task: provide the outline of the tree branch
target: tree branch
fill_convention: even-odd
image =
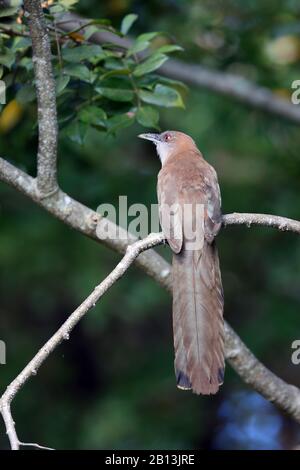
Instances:
[[[143,240],[128,246],[125,255],[119,263],[110,274],[106,277],[68,318],[52,337],[50,338],[21,372],[10,384],[0,399],[0,411],[3,417],[12,450],[18,450],[21,445],[33,445],[31,444],[25,444],[20,442],[17,435],[11,411],[11,404],[14,398],[27,381],[32,377],[36,375],[39,368],[49,356],[63,340],[68,340],[71,332],[76,325],[87,312],[94,307],[99,300],[104,294],[127,270],[140,253],[164,241],[164,234],[151,234]]]
[[[160,69],[160,73],[174,79],[183,81],[189,85],[207,89],[208,90],[233,99],[249,106],[288,120],[295,123],[300,124],[300,106],[294,105],[291,101],[282,98],[276,95],[270,89],[255,84],[243,77],[210,69],[201,65],[189,64],[176,60],[168,60]]]
[[[44,345],[7,388],[0,400],[0,410],[5,424],[8,437],[13,450],[17,450],[23,445],[47,449],[48,448],[36,444],[22,443],[18,438],[11,411],[11,403],[20,390],[31,377],[36,375],[38,370],[48,357],[63,340],[68,340],[71,332],[76,325],[95,305],[105,293],[127,270],[139,255],[142,252],[162,243],[165,239],[162,233],[158,234],[151,234],[143,240],[128,246],[125,255],[112,272],[105,278],[70,316],[50,339]],[[258,391],[266,398],[285,411],[297,421],[300,422],[300,391],[297,387],[287,384],[275,375],[259,362],[234,332],[227,323],[225,327],[226,341],[226,358],[232,366],[244,380],[248,384]]]
[[[7,183],[30,198],[57,218],[74,229],[116,251],[120,253],[124,253],[128,245],[136,241],[136,237],[120,227],[118,227],[107,219],[102,219],[100,214],[85,206],[60,190],[47,198],[41,198],[39,192],[36,187],[36,180],[24,172],[0,157],[0,179]],[[171,291],[171,266],[152,249],[140,255],[136,264],[163,286]],[[117,232],[120,238],[115,238]],[[102,236],[101,241],[98,235]]]
[[[288,384],[281,379],[269,370],[259,361],[234,332],[228,324],[225,324],[226,346],[226,357],[228,361],[233,368],[245,382],[257,391],[268,400],[284,411],[300,424],[300,389],[295,386]]]
[[[57,180],[57,140],[58,136],[57,121],[55,82],[52,71],[50,42],[45,23],[40,0],[24,0],[25,13],[28,18],[31,40],[32,38],[32,59],[34,67],[38,107],[38,115],[39,137],[37,164],[37,188],[44,197],[54,192],[58,189]]]
[[[245,213],[231,213],[223,216],[223,224],[225,228],[228,225],[245,225],[249,228],[253,225],[270,227],[275,228],[281,231],[290,231],[295,233],[300,234],[300,222],[296,220],[274,215],[265,214]]]
[[[33,58],[35,70],[38,101],[39,135],[38,164],[37,178],[33,178],[0,157],[0,179],[16,188],[60,220],[73,228],[119,252],[126,253],[124,258],[112,272],[73,313],[62,326],[47,342],[10,385],[1,398],[0,407],[12,448],[18,448],[22,445],[17,436],[10,409],[11,402],[21,388],[63,339],[67,339],[70,332],[78,322],[113,283],[122,276],[130,264],[134,261],[145,271],[169,291],[172,292],[171,267],[167,262],[151,249],[138,256],[139,253],[164,241],[162,234],[151,235],[142,241],[136,241],[135,237],[72,198],[57,187],[56,172],[57,126],[54,83],[51,66],[49,41],[43,19],[42,11],[38,0],[25,0],[25,7],[28,14],[33,46]],[[226,355],[228,360],[243,379],[270,400],[286,411],[300,423],[300,392],[297,388],[287,384],[273,374],[259,362],[247,348],[233,330],[226,323]],[[300,222],[285,218],[263,214],[229,214],[224,217],[224,225],[241,224],[265,225],[300,233]],[[262,100],[254,105],[270,109],[268,102]],[[280,115],[291,118],[290,112],[284,114],[280,111]],[[114,237],[117,232],[120,238]]]
[[[59,190],[56,194],[46,199],[39,199],[35,186],[35,180],[0,157],[0,178],[26,195],[63,222],[91,238],[105,244],[114,250],[123,253],[129,244],[137,239],[121,228],[122,239],[110,239],[102,240],[98,238],[97,234],[101,236],[101,223],[108,223],[108,233],[116,233],[117,226],[106,219],[102,220],[99,214],[86,207]],[[258,361],[228,324],[226,323],[225,339],[226,355],[228,361],[236,371],[245,381],[266,398],[288,413],[300,423],[300,393],[299,389],[282,381]],[[300,234],[300,222],[292,219],[264,214],[244,214],[234,213],[223,216],[224,225],[262,225]],[[139,256],[135,261],[137,265],[171,293],[172,291],[171,266],[153,250],[150,249]],[[250,359],[252,365],[250,369],[248,363]]]
[[[294,105],[289,101],[278,96],[267,88],[255,84],[243,77],[219,71],[213,70],[201,65],[195,64],[189,64],[178,60],[170,59],[159,68],[159,73],[173,79],[180,80],[192,86],[202,88],[233,99],[249,106],[288,120],[295,123],[300,124],[300,106]],[[91,20],[84,19],[73,13],[67,13],[57,18],[57,27],[66,32],[70,32],[89,23]],[[110,32],[102,31],[94,34],[89,40],[96,43],[111,42],[123,48],[127,48],[132,45],[132,41],[127,38],[122,38]],[[143,57],[142,53],[139,57]]]

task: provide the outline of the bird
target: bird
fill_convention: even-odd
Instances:
[[[158,174],[157,193],[159,208],[159,217],[162,230],[173,253],[172,268],[173,310],[173,330],[175,357],[174,363],[177,388],[185,390],[190,390],[199,395],[208,395],[217,393],[224,380],[225,361],[224,356],[224,322],[223,318],[224,300],[218,253],[215,239],[222,225],[221,198],[216,170],[207,162],[191,137],[181,131],[166,131],[161,133],[145,133],[138,136],[154,143],[161,162],[161,168]]]

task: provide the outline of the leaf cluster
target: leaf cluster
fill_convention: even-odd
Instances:
[[[56,87],[59,122],[63,135],[80,144],[84,142],[88,129],[92,127],[102,133],[111,134],[136,122],[147,128],[159,129],[159,109],[167,107],[183,107],[183,95],[186,90],[182,83],[159,76],[156,72],[162,64],[167,61],[170,53],[181,51],[181,47],[171,42],[167,36],[159,32],[141,33],[134,41],[130,41],[130,46],[125,45],[130,30],[137,18],[136,14],[128,14],[123,18],[119,29],[113,27],[108,19],[93,19],[85,25],[67,33],[59,28],[58,15],[71,8],[76,1],[61,0],[47,5],[45,15],[50,36],[52,57]],[[31,42],[26,16],[19,25],[12,16],[10,24],[0,24],[0,78],[5,81],[8,99],[6,112],[8,122],[16,117],[10,115],[10,111],[16,108],[11,102],[17,102],[17,109],[24,108],[35,102],[34,78],[33,64],[31,58]],[[96,43],[93,40],[95,33],[109,32],[124,41]]]

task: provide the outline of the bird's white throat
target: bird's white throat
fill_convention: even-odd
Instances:
[[[163,165],[169,156],[172,150],[172,149],[171,145],[163,142],[157,142],[156,147],[156,149],[162,165]]]

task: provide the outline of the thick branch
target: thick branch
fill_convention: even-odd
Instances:
[[[54,192],[57,190],[57,140],[58,136],[57,125],[55,82],[54,80],[51,62],[51,54],[50,43],[44,19],[40,0],[24,0],[24,5],[29,24],[31,38],[32,40],[32,57],[35,75],[35,83],[37,95],[38,109],[39,145],[38,146],[37,179],[37,187],[41,194],[45,196]]]
[[[190,64],[177,60],[168,60],[159,70],[160,73],[174,79],[182,81],[192,86],[203,88],[211,91],[234,99],[249,106],[294,122],[300,124],[300,107],[293,104],[289,101],[279,97],[267,88],[255,84],[243,77],[210,69],[202,65]],[[73,13],[67,13],[61,18],[57,20],[57,26],[65,32],[74,30],[90,21],[79,17]],[[111,42],[124,48],[128,48],[133,43],[127,38],[122,38],[110,32],[100,32],[93,35],[90,40],[97,43]]]
[[[113,223],[103,219],[95,212],[71,198],[61,191],[46,199],[39,199],[35,186],[35,180],[0,157],[0,178],[32,199],[59,219],[73,228],[95,240],[102,243],[119,252],[125,252],[128,243],[133,243],[136,239],[131,235],[121,229],[122,240],[116,239],[99,240],[97,233],[101,235],[101,224],[105,222],[109,228],[108,233],[115,233],[116,227]],[[266,368],[256,359],[227,323],[226,330],[225,342],[228,361],[243,379],[266,398],[272,401],[279,407],[285,410],[300,423],[300,393],[297,388],[285,383]],[[300,233],[300,222],[282,217],[263,214],[235,214],[224,215],[224,225],[243,224],[247,226],[258,224],[294,232]],[[171,266],[153,250],[148,250],[140,255],[136,260],[136,264],[146,272],[171,293],[172,289],[171,272]],[[258,374],[252,373],[247,376],[249,356],[254,370],[259,372]],[[281,391],[285,390],[285,393],[277,393],[279,382],[282,386]],[[97,220],[100,224],[96,234]],[[127,238],[123,235],[127,234]]]
[[[258,225],[276,228],[281,231],[290,231],[295,233],[300,234],[300,223],[299,221],[280,216],[265,214],[243,213],[231,213],[223,216],[223,224],[226,228],[227,225],[245,225],[250,228],[253,225]]]
[[[99,242],[120,253],[124,253],[128,245],[137,240],[134,236],[107,219],[102,220],[100,214],[83,205],[60,190],[48,198],[41,198],[36,187],[36,180],[24,172],[0,157],[0,179],[17,189],[34,201],[53,215],[74,229]],[[163,286],[171,291],[171,279],[170,275],[171,269],[170,265],[160,256],[153,249],[139,255],[136,264]],[[106,226],[106,232],[108,236],[99,240],[99,235],[104,234],[102,228],[102,221]],[[119,233],[117,239],[115,233]]]
[[[126,254],[112,272],[103,280],[74,312],[69,317],[57,331],[44,345],[33,358],[7,388],[0,400],[0,411],[3,417],[10,442],[13,450],[19,449],[20,445],[27,445],[21,443],[18,439],[10,408],[12,401],[22,387],[31,377],[36,375],[38,370],[43,363],[62,341],[68,339],[71,332],[76,325],[87,312],[94,307],[97,302],[104,294],[127,270],[140,253],[164,241],[164,236],[161,234],[151,234],[142,241],[138,241],[127,247]]]

